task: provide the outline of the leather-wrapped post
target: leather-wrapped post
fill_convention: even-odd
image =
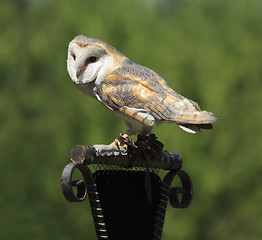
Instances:
[[[62,174],[61,182],[63,194],[68,201],[73,202],[81,202],[88,196],[98,240],[104,239],[147,240],[152,239],[161,240],[168,200],[173,208],[184,208],[188,207],[192,199],[192,184],[189,175],[182,169],[182,157],[178,154],[170,153],[162,149],[163,145],[159,141],[145,142],[141,141],[136,143],[139,147],[104,145],[93,145],[87,146],[77,145],[72,148],[70,152],[70,158],[72,162],[65,167]],[[77,169],[84,178],[82,179],[73,180],[73,172]],[[180,180],[181,186],[172,187],[172,182],[177,175]],[[160,170],[168,171],[162,181],[157,173]],[[88,166],[92,165],[96,170],[92,173]],[[76,191],[72,190],[76,187]]]

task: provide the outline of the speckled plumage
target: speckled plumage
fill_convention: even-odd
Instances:
[[[126,135],[138,134],[146,134],[151,132],[154,123],[171,122],[175,122],[184,130],[193,133],[197,132],[202,128],[211,129],[214,122],[219,120],[213,113],[201,110],[197,103],[182,96],[169,87],[165,80],[151,69],[144,67],[133,62],[117,50],[101,40],[89,38],[82,36],[77,36],[69,45],[67,62],[69,75],[78,88],[86,94],[98,100],[117,115],[125,120],[129,128]]]

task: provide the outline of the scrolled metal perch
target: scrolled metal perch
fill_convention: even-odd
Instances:
[[[146,146],[127,150],[120,146],[104,145],[93,145],[87,146],[77,145],[72,148],[70,154],[71,162],[64,169],[62,175],[61,182],[63,194],[68,201],[73,202],[83,201],[88,196],[98,239],[137,239],[161,239],[168,199],[172,207],[177,208],[184,208],[188,207],[192,199],[192,184],[189,175],[182,169],[182,159],[180,155],[166,152],[159,147],[159,143]],[[181,187],[171,187],[173,180],[178,175],[182,185]],[[160,169],[169,171],[162,180],[155,172]],[[83,179],[77,180],[73,180],[73,174],[76,169],[81,173]],[[94,165],[99,169],[93,173],[87,166]],[[179,193],[183,196],[178,197]],[[72,190],[76,187],[76,191]]]

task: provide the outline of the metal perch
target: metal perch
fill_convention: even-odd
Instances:
[[[182,169],[182,159],[180,155],[162,150],[163,146],[161,142],[157,141],[154,135],[151,135],[145,139],[141,139],[138,135],[138,139],[135,143],[137,147],[133,148],[128,146],[127,149],[120,146],[104,145],[93,145],[87,146],[77,145],[72,148],[70,154],[71,162],[64,169],[62,175],[61,182],[63,194],[68,201],[73,202],[83,201],[88,196],[98,239],[122,239],[131,240],[150,239],[161,240],[168,198],[172,207],[177,208],[184,208],[188,207],[192,199],[192,184],[189,175]],[[83,179],[74,181],[72,178],[73,173],[76,168],[81,172]],[[177,175],[182,183],[182,187],[171,187],[172,182]],[[162,181],[156,172],[161,169],[169,171]],[[93,174],[87,165],[92,165],[97,169]],[[73,188],[77,189],[76,194],[74,193]]]

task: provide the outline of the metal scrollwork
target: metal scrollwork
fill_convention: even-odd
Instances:
[[[164,183],[170,186],[171,186],[172,182],[177,175],[179,177],[182,184],[182,187],[170,187],[169,200],[170,203],[172,207],[177,208],[185,208],[189,206],[191,202],[192,198],[193,191],[192,188],[192,183],[190,178],[188,174],[183,170],[178,170],[180,171],[171,171],[167,174],[163,180]],[[179,198],[179,194],[182,194],[182,198],[180,202]]]
[[[88,167],[85,165],[81,163],[69,163],[71,164],[66,165],[62,173],[61,182],[62,190],[65,198],[70,202],[77,202],[82,201],[86,198],[87,194],[87,184],[94,184],[92,174]],[[81,173],[84,179],[80,180],[72,181],[72,176],[75,169],[76,167]],[[73,190],[73,186],[77,188],[77,193],[75,194]]]

